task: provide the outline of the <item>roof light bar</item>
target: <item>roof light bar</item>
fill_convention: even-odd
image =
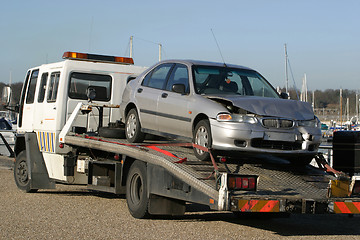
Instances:
[[[126,64],[134,64],[134,62],[132,58],[124,57],[110,56],[106,55],[90,54],[86,53],[72,52],[68,51],[63,53],[63,59],[69,59],[86,60],[95,61],[110,62]]]

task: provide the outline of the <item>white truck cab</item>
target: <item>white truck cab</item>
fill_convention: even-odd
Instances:
[[[91,91],[95,94],[91,103],[100,104],[117,105],[121,103],[122,93],[128,80],[135,77],[147,68],[135,66],[132,58],[119,57],[72,52],[65,52],[63,56],[65,60],[60,62],[47,64],[32,68],[27,71],[20,99],[17,132],[18,134],[15,146],[15,153],[17,156],[22,152],[27,150],[25,137],[26,133],[35,133],[38,146],[47,168],[49,178],[54,180],[79,184],[86,184],[86,180],[85,176],[77,173],[73,176],[62,170],[66,164],[64,158],[70,149],[59,147],[59,134],[76,106],[80,102],[85,103],[89,101],[87,94]],[[94,110],[89,114],[84,114],[79,116],[73,126],[86,126],[86,132],[94,132],[98,130],[99,116],[99,111]],[[118,108],[104,108],[103,117],[103,125],[106,126],[120,120],[120,113]]]

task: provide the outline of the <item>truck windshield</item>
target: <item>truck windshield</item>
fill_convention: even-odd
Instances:
[[[243,69],[231,68],[226,67],[204,66],[193,66],[194,82],[195,89],[197,94],[206,95],[231,95],[256,96],[276,98],[279,98],[279,96],[273,87],[259,74],[255,71]]]

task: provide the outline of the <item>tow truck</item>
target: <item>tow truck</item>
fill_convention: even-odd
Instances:
[[[328,213],[353,214],[360,214],[360,181],[356,173],[352,176],[332,169],[320,153],[316,158],[318,167],[308,166],[295,167],[284,159],[262,159],[237,157],[229,159],[222,157],[216,158],[212,156],[211,150],[192,143],[150,138],[141,144],[130,144],[124,139],[122,122],[118,122],[122,91],[128,82],[142,72],[145,68],[133,65],[133,59],[129,58],[72,52],[65,52],[61,62],[43,65],[27,70],[19,105],[8,108],[18,111],[18,121],[17,136],[14,150],[15,154],[14,178],[18,188],[26,192],[35,192],[41,189],[55,189],[57,184],[69,184],[86,185],[88,189],[116,194],[126,194],[127,205],[132,216],[136,218],[146,218],[155,215],[183,215],[186,210],[186,203],[195,203],[208,206],[212,210],[231,211],[237,214],[248,213],[301,213],[324,214]],[[200,161],[193,154],[192,147],[210,152],[211,161]],[[11,89],[7,86],[3,91],[8,103],[11,96]]]

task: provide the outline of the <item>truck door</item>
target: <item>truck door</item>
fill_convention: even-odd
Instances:
[[[18,125],[19,131],[29,131],[29,132],[33,131],[33,124],[34,108],[34,104],[35,92],[39,71],[39,69],[34,69],[36,70],[28,71],[23,88],[20,100],[20,104],[19,119]]]
[[[40,81],[33,109],[34,114],[33,119],[33,128],[37,135],[40,149],[43,152],[50,152],[55,153],[56,144],[56,133],[58,132],[57,109],[56,101],[60,76],[60,72],[58,71],[50,73],[40,71],[39,80]]]

